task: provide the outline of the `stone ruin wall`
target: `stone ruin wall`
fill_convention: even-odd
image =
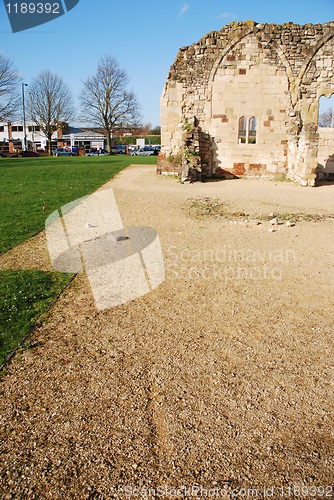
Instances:
[[[322,94],[329,98],[334,91],[334,22],[318,25],[261,25],[249,21],[231,23],[218,32],[210,32],[194,45],[180,49],[168,75],[161,99],[162,148],[157,167],[157,173],[178,173],[185,179],[196,180],[214,177],[277,176],[287,177],[306,186],[315,184],[316,171],[319,161],[325,162],[329,155],[334,153],[334,133],[332,128],[319,135],[318,126],[319,99]],[[245,116],[247,138],[239,138],[239,120]]]

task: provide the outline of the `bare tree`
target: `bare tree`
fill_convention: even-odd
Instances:
[[[16,113],[17,109],[19,96],[18,89],[18,84],[20,80],[17,71],[14,67],[12,61],[4,56],[0,52],[0,121],[7,121],[13,118]]]
[[[74,116],[74,111],[72,97],[69,89],[62,79],[62,78],[48,70],[41,72],[33,81],[30,88],[31,98],[31,116],[35,124],[40,127],[41,131],[46,135],[48,142],[48,151],[51,155],[51,139],[53,134],[57,129],[60,123],[68,123]]]
[[[320,127],[333,127],[334,125],[334,121],[333,114],[334,110],[330,108],[328,108],[328,109],[321,112],[320,112],[319,116],[318,125]]]
[[[80,96],[83,115],[84,119],[89,121],[91,124],[102,128],[106,135],[109,155],[111,152],[111,140],[113,128],[120,124],[130,126],[139,116],[139,108],[136,97],[134,93],[125,89],[130,81],[125,71],[120,68],[116,59],[107,55],[100,59],[96,74],[90,77],[83,83],[84,87]]]

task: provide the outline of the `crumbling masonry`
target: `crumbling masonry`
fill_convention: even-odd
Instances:
[[[183,179],[200,180],[215,177],[241,177],[245,176],[286,177],[305,186],[315,186],[316,169],[334,153],[334,129],[318,129],[319,98],[323,95],[329,98],[334,91],[334,21],[321,25],[263,25],[248,21],[228,24],[219,31],[207,34],[197,43],[180,49],[168,75],[161,99],[162,146],[157,169],[158,173],[178,173]]]

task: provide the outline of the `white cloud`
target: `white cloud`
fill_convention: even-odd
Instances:
[[[219,16],[218,16],[220,19],[224,19],[228,18],[237,19],[237,14],[229,12],[224,12]]]
[[[185,3],[182,8],[179,14],[179,16],[181,16],[189,9],[190,5],[190,4]]]

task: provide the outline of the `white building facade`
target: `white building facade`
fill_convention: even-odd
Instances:
[[[0,146],[1,152],[7,154],[16,153],[26,149],[38,151],[46,150],[47,144],[47,139],[44,133],[36,125],[27,120],[24,132],[24,124],[21,122],[16,122],[0,123]],[[52,137],[52,141],[55,146],[57,146],[58,134],[56,131]],[[25,149],[25,137],[27,143]]]
[[[27,121],[25,127],[22,122],[18,122],[0,123],[0,152],[7,155],[16,154],[26,149],[40,152],[47,151],[47,138],[40,128],[30,121]],[[86,152],[96,148],[101,149],[106,148],[106,137],[103,133],[88,129],[69,127],[66,123],[64,126],[60,126],[57,131],[52,134],[52,149],[59,147],[77,147]]]

